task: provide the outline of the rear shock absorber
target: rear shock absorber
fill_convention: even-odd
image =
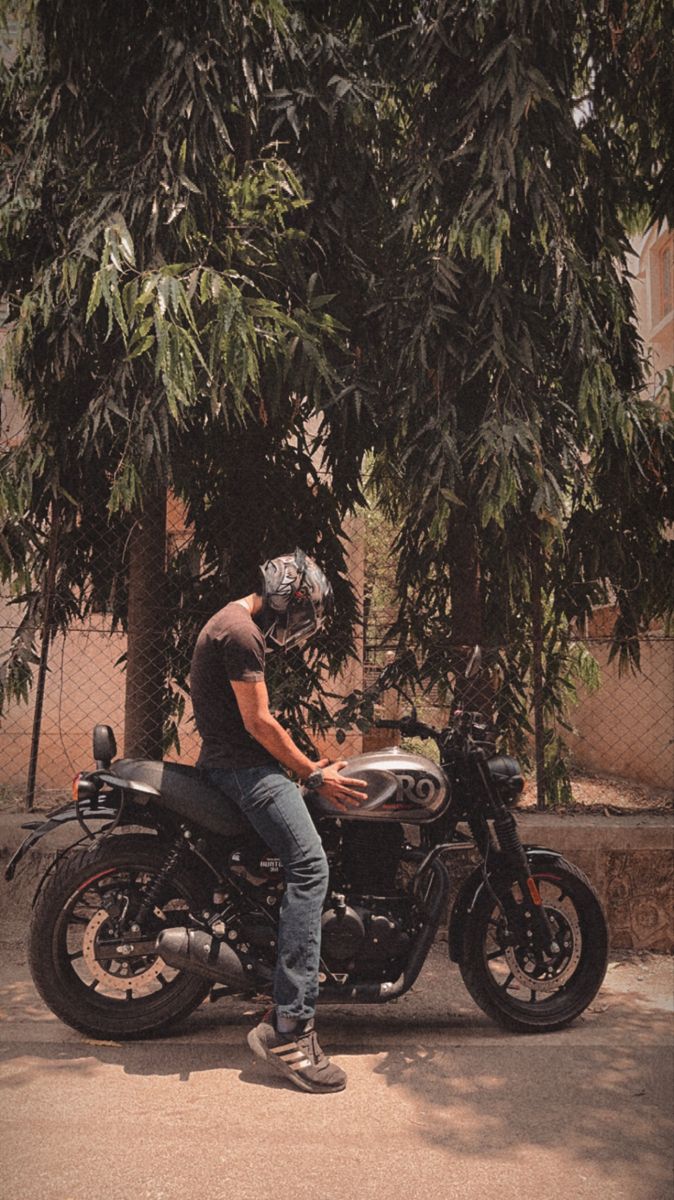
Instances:
[[[155,877],[151,879],[144,890],[143,898],[135,919],[135,924],[141,926],[144,919],[157,905],[163,889],[175,872],[185,852],[186,846],[185,834],[181,834],[169,850],[161,869]]]

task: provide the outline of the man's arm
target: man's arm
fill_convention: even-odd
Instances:
[[[324,782],[321,792],[331,799],[342,801],[361,801],[367,797],[364,781],[342,778],[337,773],[345,765],[343,760],[327,766],[328,760],[313,763],[295,743],[290,735],[270,712],[268,692],[265,681],[249,682],[230,680],[245,728],[272,756],[301,779],[306,779],[318,766],[323,770]]]

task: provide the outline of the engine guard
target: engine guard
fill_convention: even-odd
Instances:
[[[466,922],[474,906],[485,887],[485,882],[482,868],[478,866],[467,878],[460,888],[452,909],[448,931],[448,945],[450,961],[460,963],[463,957],[464,933]],[[568,868],[568,862],[560,853],[544,847],[526,845],[523,848],[533,872],[543,866]],[[500,852],[493,856],[493,863],[487,872],[487,877],[492,886],[498,881],[500,876],[511,875],[512,869],[505,855]]]

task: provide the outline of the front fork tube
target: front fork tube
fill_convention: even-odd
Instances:
[[[560,948],[531,870],[521,840],[516,821],[513,815],[494,792],[484,764],[480,761],[478,768],[484,785],[491,795],[495,814],[493,824],[500,848],[510,861],[514,869],[522,894],[524,903],[528,905],[532,927],[534,948],[550,954],[558,954]]]
[[[501,849],[509,858],[514,868],[522,893],[524,903],[528,905],[532,927],[534,947],[550,954],[558,954],[560,949],[558,944],[535,880],[532,875],[527,857],[521,842],[516,822],[512,814],[506,810],[499,813],[494,820],[494,827]]]

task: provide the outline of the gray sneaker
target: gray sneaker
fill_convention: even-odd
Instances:
[[[319,1045],[312,1018],[292,1033],[281,1033],[276,1029],[274,1009],[264,1015],[262,1020],[248,1035],[248,1044],[256,1056],[270,1064],[275,1071],[291,1081],[296,1086],[306,1091],[316,1093],[329,1093],[344,1090],[346,1083],[346,1076],[343,1070],[330,1061]]]

